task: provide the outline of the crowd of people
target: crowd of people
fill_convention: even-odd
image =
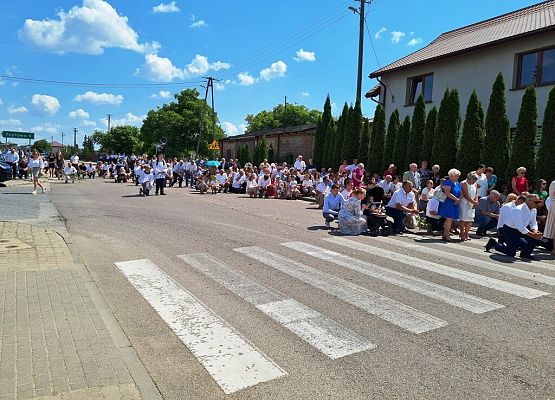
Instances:
[[[230,193],[245,194],[252,198],[270,198],[294,200],[302,197],[314,200],[322,211],[325,226],[329,229],[336,220],[340,232],[349,235],[367,234],[374,235],[403,234],[416,227],[425,228],[428,232],[441,234],[443,241],[452,242],[452,235],[457,235],[460,242],[471,240],[471,227],[476,226],[477,237],[492,236],[485,247],[489,251],[494,248],[500,252],[514,256],[520,248],[522,257],[530,259],[533,247],[541,246],[553,251],[553,241],[555,234],[555,181],[547,188],[547,182],[541,179],[532,184],[526,177],[526,168],[519,167],[509,185],[502,186],[499,192],[497,178],[492,168],[482,165],[464,175],[455,168],[443,173],[438,165],[429,166],[426,161],[410,164],[405,172],[399,172],[393,163],[382,173],[371,173],[355,159],[350,163],[345,159],[338,169],[318,169],[310,158],[307,163],[300,155],[291,166],[286,163],[270,163],[265,159],[259,166],[248,162],[242,166],[237,159],[213,161],[174,158],[166,160],[165,155],[105,155],[95,165],[80,163],[77,154],[72,155],[69,163],[60,171],[59,155],[50,155],[45,162],[37,152],[41,167],[46,169],[50,177],[72,182],[78,179],[99,177],[112,179],[116,182],[132,182],[139,187],[139,196],[166,195],[165,188],[177,186],[192,187],[202,193]],[[30,160],[27,167],[36,171]]]

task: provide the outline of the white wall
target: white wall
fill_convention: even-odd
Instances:
[[[461,105],[461,115],[464,120],[468,100],[474,88],[486,112],[493,83],[498,73],[502,72],[505,79],[507,103],[507,112],[512,127],[516,127],[522,96],[525,89],[512,90],[517,68],[515,54],[548,46],[553,46],[555,42],[555,29],[554,31],[516,40],[495,46],[413,67],[387,74],[380,79],[388,85],[385,108],[387,121],[396,107],[400,111],[401,123],[407,114],[411,117],[415,106],[406,106],[407,78],[432,73],[434,74],[432,102],[426,105],[428,111],[435,105],[439,111],[440,103],[446,88],[458,88]],[[549,93],[553,86],[547,86],[537,87],[538,125],[541,125]]]

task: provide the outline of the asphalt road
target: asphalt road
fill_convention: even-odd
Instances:
[[[258,199],[233,194],[201,195],[187,188],[167,189],[168,196],[139,198],[135,186],[97,179],[75,184],[52,184],[51,198],[60,212],[85,264],[123,329],[165,399],[530,399],[555,399],[555,304],[551,279],[555,278],[555,260],[545,260],[541,267],[515,262],[478,252],[475,244],[452,244],[440,247],[431,239],[393,238],[384,242],[368,237],[348,239],[380,248],[353,249],[323,240],[337,237],[324,230],[320,212],[308,202]],[[153,307],[114,263],[148,259],[230,326],[279,370],[283,376],[227,394]],[[336,358],[330,357],[307,342],[311,336],[297,335],[257,307],[256,300],[250,302],[233,292],[250,289],[213,270],[212,279],[177,255],[206,254],[244,273],[241,277],[252,278],[315,311],[335,325],[331,332],[348,329],[354,336],[377,347]],[[443,297],[433,290],[416,291],[366,274],[364,269],[376,271],[375,266],[363,265],[356,271],[281,245],[285,242],[307,243],[370,263],[390,271],[397,271],[441,286]],[[391,304],[369,299],[369,290],[405,305],[424,319],[417,329],[398,322]],[[255,260],[233,250],[249,246],[257,246],[315,269],[302,279],[293,276],[300,266],[287,264],[278,256],[266,255],[267,259]],[[449,288],[472,295],[492,310],[483,313],[473,312],[450,299]],[[472,272],[482,277],[478,284],[429,270],[438,263],[445,269]],[[524,278],[482,268],[479,262],[511,267],[534,273]],[[518,285],[504,291],[487,287],[488,277]],[[510,291],[533,289],[550,293],[531,299]],[[354,288],[341,294],[333,277],[343,278],[342,285]],[[475,264],[453,260],[453,253],[477,260]],[[369,312],[377,303],[383,304],[381,318]],[[384,251],[394,251],[409,258],[395,259]],[[423,253],[398,245],[416,244]],[[439,249],[452,254],[450,258],[435,251]],[[316,276],[326,281],[318,286]],[[172,297],[170,291],[158,297]],[[209,270],[211,263],[200,264]]]

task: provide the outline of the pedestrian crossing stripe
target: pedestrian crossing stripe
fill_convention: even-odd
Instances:
[[[348,329],[318,312],[279,292],[263,284],[241,272],[227,265],[219,259],[207,254],[191,254],[177,256],[195,269],[206,275],[237,295],[252,304],[258,309],[332,359],[336,359],[363,351],[376,348],[376,344]]]
[[[409,256],[364,243],[357,242],[343,238],[335,238],[333,242],[346,247],[398,262],[410,266],[471,283],[527,299],[531,299],[543,296],[549,295],[549,293],[493,278],[454,268],[433,262],[424,260],[419,260],[415,263],[415,259]],[[323,239],[328,241],[330,239]]]
[[[360,273],[395,285],[468,311],[479,314],[502,308],[505,306],[453,289],[396,271],[392,270],[329,250],[301,242],[289,242],[280,244],[283,246],[292,249]]]
[[[365,311],[412,333],[419,334],[448,325],[446,321],[374,292],[345,280],[323,272],[272,252],[254,246],[234,249],[237,252],[293,277],[309,285],[317,288]]]
[[[203,366],[227,395],[251,386],[285,376],[288,374],[206,306],[161,270],[149,259],[115,263],[117,267],[136,289],[155,310]]]
[[[545,275],[540,273],[532,272],[517,268],[509,267],[502,264],[482,260],[445,251],[434,249],[432,255],[445,259],[465,264],[475,267],[487,270],[517,277],[532,281],[549,285],[555,285],[555,277]],[[416,244],[407,243],[399,240],[393,241],[389,239],[377,237],[372,239],[385,244],[389,244],[404,248],[423,255],[430,255],[430,251]]]
[[[452,244],[441,242],[426,242],[426,246],[430,246],[437,249],[441,248],[445,249],[448,248],[452,250],[460,250],[479,255],[494,255],[499,258],[507,261],[518,267],[531,267],[555,272],[555,265],[547,262],[539,261],[535,260],[532,262],[509,256],[498,252],[487,253],[484,246],[473,241],[470,243],[465,243],[464,245],[456,246]],[[404,235],[406,237],[420,242],[423,238],[414,234]]]

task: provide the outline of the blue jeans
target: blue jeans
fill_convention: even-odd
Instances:
[[[497,219],[484,215],[478,215],[475,219],[475,221],[478,225],[477,231],[480,232],[486,233],[487,230],[491,230],[495,228],[497,225]]]
[[[403,231],[405,228],[405,224],[406,212],[396,209],[397,208],[386,207],[386,215],[392,217],[394,221],[392,227],[394,231]]]
[[[323,216],[327,223],[328,222],[333,222],[333,221],[338,219],[338,214],[333,214],[324,212],[323,215]]]
[[[496,243],[495,245],[495,249],[500,252],[509,256],[514,257],[518,249],[521,249],[521,255],[529,256],[531,254],[538,242],[538,241],[523,234],[518,230],[508,226],[504,224],[503,229],[503,237],[505,242],[504,244]]]

